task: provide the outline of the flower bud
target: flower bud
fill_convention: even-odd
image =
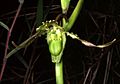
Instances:
[[[62,47],[62,40],[54,40],[50,42],[49,46],[49,50],[52,55],[57,56],[61,53]]]

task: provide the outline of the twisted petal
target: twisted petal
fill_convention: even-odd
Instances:
[[[91,47],[93,47],[102,48],[110,46],[110,45],[116,41],[116,39],[113,40],[113,41],[106,43],[102,45],[96,45],[92,43],[85,40],[80,39],[77,35],[72,33],[66,32],[66,34],[74,39],[76,39],[80,41],[82,41],[80,42],[86,46]]]

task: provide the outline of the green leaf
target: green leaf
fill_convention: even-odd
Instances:
[[[69,31],[72,27],[75,22],[75,21],[77,18],[82,7],[84,0],[79,0],[75,8],[70,17],[68,22],[64,25],[65,31]]]
[[[70,0],[61,0],[62,13],[64,14],[67,13],[68,7],[69,9]]]
[[[41,34],[42,36],[42,32],[38,31],[40,32],[37,32],[26,40],[19,45],[7,54],[6,58],[9,58],[10,57],[18,51],[23,48],[25,48],[25,47],[30,45],[36,38],[40,37]]]
[[[0,25],[7,30],[9,30],[9,27],[7,25],[0,21]]]
[[[36,22],[35,20],[36,23],[36,25],[38,28],[39,24],[40,26],[43,20],[43,0],[38,0],[37,11],[36,18]]]

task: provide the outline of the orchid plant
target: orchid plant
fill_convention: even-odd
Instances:
[[[79,0],[74,10],[71,15],[67,20],[63,17],[62,18],[62,26],[56,21],[58,20],[51,20],[43,22],[42,21],[42,25],[41,25],[37,28],[36,29],[36,33],[29,38],[23,42],[18,46],[7,54],[6,59],[8,59],[10,57],[19,50],[26,47],[26,46],[30,45],[33,41],[39,37],[41,37],[43,35],[47,35],[47,42],[49,49],[50,54],[51,52],[51,60],[55,65],[56,80],[56,84],[64,84],[63,73],[63,66],[62,57],[66,42],[66,36],[70,36],[72,39],[76,39],[86,46],[91,47],[103,48],[111,45],[116,39],[113,39],[113,41],[107,43],[102,45],[96,45],[92,43],[87,41],[80,38],[77,34],[71,33],[69,31],[72,27],[75,22],[76,19],[79,14],[80,11],[82,7],[83,3],[84,0]],[[62,15],[63,14],[67,14],[68,8],[69,8],[70,0],[61,0]]]

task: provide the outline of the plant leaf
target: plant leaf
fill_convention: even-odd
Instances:
[[[6,58],[8,58],[12,55],[14,54],[21,49],[24,48],[32,43],[36,38],[40,37],[41,34],[42,36],[42,32],[40,31],[38,32],[37,32],[26,40],[19,45],[14,49],[7,54]]]
[[[69,9],[70,0],[61,0],[61,5],[63,14],[67,13],[68,7]]]
[[[82,7],[84,0],[79,0],[76,6],[69,19],[68,18],[68,22],[64,25],[65,31],[69,31],[72,27],[75,22],[75,21],[77,18],[81,9],[82,9]]]
[[[9,30],[9,27],[7,25],[0,21],[0,25],[7,30]]]

